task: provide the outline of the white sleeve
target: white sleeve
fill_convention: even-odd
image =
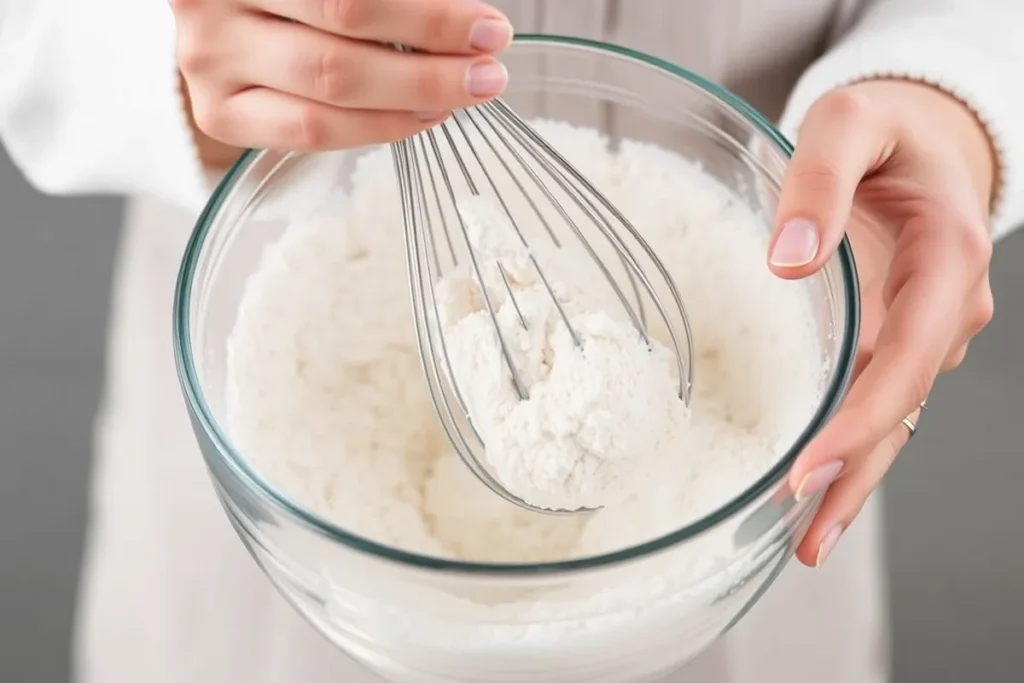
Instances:
[[[27,179],[42,191],[55,194],[108,193],[154,196],[189,208],[203,205],[204,179],[178,85],[174,51],[174,20],[167,0],[0,0],[0,139]]]
[[[998,238],[1024,223],[1024,74],[1024,0],[873,0],[851,31],[805,73],[792,94],[781,125],[786,135],[794,135],[803,117],[814,101],[830,90],[855,81],[878,76],[903,77],[927,82],[950,93],[970,106],[987,129],[998,155],[1000,185],[993,212],[993,233]]]

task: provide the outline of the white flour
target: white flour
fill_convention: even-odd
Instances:
[[[659,148],[626,142],[613,154],[596,131],[546,123],[540,131],[588,176],[644,234],[673,273],[688,308],[695,335],[696,379],[688,427],[675,431],[670,454],[646,474],[642,492],[592,515],[567,517],[533,514],[506,503],[478,483],[449,449],[426,396],[416,351],[406,280],[401,221],[390,156],[385,149],[361,158],[350,195],[328,215],[291,226],[247,286],[229,348],[228,387],[229,429],[236,444],[269,481],[312,512],[369,539],[411,551],[462,560],[516,563],[567,559],[618,550],[678,529],[720,506],[761,476],[792,443],[817,404],[823,365],[816,324],[803,286],[774,278],[765,267],[766,234],[755,216],[697,167]],[[317,568],[348,587],[359,577],[374,595],[372,611],[359,626],[372,638],[414,656],[452,657],[452,671],[478,683],[500,679],[501,662],[519,652],[538,662],[628,647],[630,638],[673,637],[675,650],[699,649],[719,623],[697,629],[695,620],[717,618],[711,601],[737,588],[730,526],[674,551],[544,592],[527,589],[457,595],[453,583],[435,591],[389,584],[374,591],[376,577],[353,576],[346,566]],[[615,432],[606,416],[586,416],[587,406],[605,402],[597,379],[591,395],[572,410],[573,419],[590,420],[611,454],[626,455],[635,440],[645,450],[658,448],[660,422],[674,420],[646,398],[642,427]],[[522,485],[576,482],[572,467],[589,467],[586,459],[554,457],[560,468]],[[656,384],[656,356],[624,367]],[[478,332],[466,330],[464,372],[479,362],[472,351]],[[606,404],[636,418],[635,393]],[[510,449],[527,448],[543,439],[531,426],[524,441],[507,444]],[[498,392],[493,381],[481,380],[482,396]],[[438,622],[429,611],[436,605],[448,618]],[[560,354],[567,343],[555,335],[551,343]],[[630,357],[615,341],[607,352]],[[578,400],[563,389],[552,400]],[[538,363],[526,362],[530,374],[543,373]],[[587,430],[568,427],[572,441]],[[622,376],[600,379],[621,386]],[[505,472],[511,482],[523,473]]]
[[[550,239],[533,240],[530,247],[544,273],[543,279],[500,204],[485,195],[460,200],[458,210],[466,224],[491,305],[526,397],[522,400],[505,359],[494,321],[487,309],[471,267],[466,265],[440,282],[441,319],[446,323],[446,343],[455,378],[477,431],[486,446],[485,456],[505,488],[533,505],[554,509],[598,508],[620,500],[631,491],[639,475],[678,444],[678,431],[686,423],[687,409],[679,397],[675,358],[656,340],[649,348],[630,321],[616,320],[595,301],[577,267],[582,258],[560,258]],[[561,317],[564,312],[572,331]]]

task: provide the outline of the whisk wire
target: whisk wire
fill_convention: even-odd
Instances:
[[[565,208],[557,199],[526,160],[518,152],[492,120],[482,117],[495,135],[523,168],[575,234],[593,262],[600,270],[624,308],[644,342],[649,343],[645,325],[630,304],[628,299],[606,266],[597,254],[576,223]],[[539,165],[546,169],[559,185],[592,220],[598,222],[604,219],[597,213],[588,211],[586,206],[575,197],[574,189],[557,174],[548,168],[549,162],[530,150],[521,137],[510,131],[512,135],[527,151]],[[575,343],[579,347],[579,338],[566,318],[566,324]],[[484,138],[490,144],[488,137],[484,134]],[[495,155],[501,157],[495,148]],[[520,184],[520,190],[525,192]],[[534,261],[535,267],[540,270]]]
[[[422,202],[421,207],[423,222],[427,226],[430,233],[430,240],[436,267],[438,274],[441,270],[440,258],[430,226],[429,212],[426,208],[426,197],[422,193],[425,192],[418,163],[414,163],[417,183],[421,190],[421,195]],[[443,230],[450,257],[454,266],[458,264],[458,259],[450,232],[445,224],[443,213],[441,217]],[[441,205],[439,192],[434,174],[428,173],[429,182],[437,205]],[[422,152],[425,163],[429,165],[430,161],[426,149],[426,144],[422,136],[415,136]],[[415,148],[410,146],[414,162],[418,161]]]
[[[423,235],[422,256],[417,250],[412,259],[416,266],[413,291],[414,313],[418,313],[420,319],[425,317],[426,310],[437,310],[436,292],[433,287],[425,287],[429,293],[431,306],[421,311],[415,304],[423,296],[424,280],[428,283],[436,282],[441,270],[439,253],[431,224],[430,212],[427,203],[420,165],[415,146],[411,141],[403,141],[394,156],[396,164],[401,164],[403,160],[408,167],[405,173],[400,174],[400,178],[411,182],[411,187],[406,188],[404,195],[413,200],[419,199],[419,203],[411,201],[408,208],[413,218],[418,214],[421,226],[425,225],[427,229]],[[457,383],[451,382],[452,392],[463,415],[468,416],[468,409]],[[437,338],[445,366],[450,368],[451,364],[446,342],[443,334],[438,334]],[[425,329],[417,322],[417,332],[429,331],[435,328],[440,332],[440,325],[436,315],[431,327]],[[429,175],[435,197],[439,202],[439,196],[433,174]],[[448,243],[453,261],[456,259],[454,247],[449,237]],[[429,164],[431,159],[424,153],[424,162]],[[414,220],[411,224],[414,237],[416,224]],[[479,438],[474,426],[470,423],[475,437]],[[425,274],[423,268],[423,260],[421,256],[426,258]],[[425,152],[424,142],[420,139],[420,147]],[[444,222],[444,215],[439,217]],[[419,191],[413,195],[414,189]]]
[[[443,184],[455,209],[455,214],[466,248],[468,257],[476,279],[488,314],[493,324],[501,350],[510,371],[514,385],[521,399],[525,401],[528,397],[528,391],[521,377],[511,353],[506,337],[501,331],[495,307],[491,295],[484,285],[485,281],[463,216],[457,209],[458,203],[450,177],[443,162],[436,136],[433,130],[427,130],[426,134],[438,163]],[[447,126],[440,127],[455,154],[459,168],[466,176],[473,194],[479,194],[457,149]],[[511,288],[508,293],[511,297]]]
[[[580,346],[579,338],[543,270],[538,263],[522,231],[492,177],[488,171],[460,120],[455,118],[455,123],[480,168],[492,189],[498,201],[521,243],[527,251],[527,256],[545,289],[553,302],[557,312],[565,325],[575,345]],[[527,324],[508,281],[506,271],[499,260],[497,265],[506,286],[509,298],[518,314],[523,327],[527,329]],[[514,178],[512,172],[493,148],[492,149],[497,157],[503,164],[510,175]],[[549,233],[553,234],[549,225],[544,221]],[[517,183],[518,188],[526,195],[525,190]],[[484,141],[490,143],[485,136]],[[470,118],[467,110],[466,117]]]
[[[505,128],[527,152],[597,225],[616,250],[628,263],[628,269],[640,279],[666,326],[677,362],[680,381],[680,398],[689,403],[692,386],[692,362],[688,363],[693,357],[692,332],[682,299],[674,280],[649,243],[615,205],[566,159],[501,99],[498,98],[480,107],[493,112],[505,122]],[[662,300],[632,251],[602,213],[595,208],[587,195],[597,200],[628,232],[646,254],[661,276],[681,316],[685,339],[681,342]],[[634,312],[612,276],[575,223],[564,216],[585,248],[612,285],[644,339],[649,342],[645,326]],[[546,194],[550,196],[550,191],[525,162],[527,170]],[[563,168],[584,190],[574,187],[554,163]],[[501,134],[493,120],[488,120],[490,127],[500,136]],[[546,153],[550,160],[539,153],[538,149]]]
[[[471,111],[467,109],[466,118],[471,121],[478,132],[488,145],[511,178],[536,215],[557,248],[561,248],[561,243],[551,226],[530,195],[523,186],[477,122]],[[626,274],[636,298],[640,323],[646,330],[646,320],[642,297],[635,279],[622,256],[618,257],[626,269]],[[489,128],[499,136],[505,146],[515,155],[515,151],[509,143],[494,127],[492,123],[487,122]],[[597,210],[584,195],[574,199],[577,203],[581,199],[587,202],[591,209]],[[556,208],[560,214],[565,215],[560,206],[549,193],[549,198],[556,204]],[[610,280],[613,287],[617,286],[614,280]],[[504,200],[501,201],[504,207]]]
[[[459,120],[455,118],[456,123],[466,142],[498,199],[502,207],[512,221],[511,215],[503,199],[498,192],[493,180],[480,159],[472,142],[465,132]],[[499,260],[496,265],[505,287],[508,299],[512,304],[523,329],[528,329],[528,324],[516,299],[503,264]],[[479,196],[479,192],[465,164],[461,158],[460,154],[459,159],[459,164],[471,193],[475,196]],[[446,126],[443,131],[452,149],[456,150],[455,143],[449,131]],[[518,227],[513,224],[523,246],[528,249],[528,244]],[[521,399],[526,397],[520,393]],[[529,394],[524,385],[523,389]]]
[[[650,298],[664,323],[677,361],[681,399],[689,403],[692,380],[692,335],[682,300],[669,273],[644,238],[604,195],[500,98],[486,104],[457,112],[449,121],[391,146],[401,203],[416,339],[431,400],[449,442],[474,475],[501,497],[520,506],[550,514],[571,514],[578,511],[539,509],[515,495],[499,483],[474,452],[484,445],[453,372],[435,286],[445,272],[435,229],[441,229],[450,265],[459,267],[461,256],[455,242],[465,247],[465,255],[517,394],[527,400],[530,390],[517,367],[507,336],[500,325],[495,299],[488,287],[466,218],[460,210],[455,182],[445,159],[450,155],[471,196],[491,191],[524,249],[525,256],[577,347],[582,341],[529,243],[522,227],[492,171],[502,168],[556,248],[562,245],[548,214],[538,203],[540,196],[568,226],[621,303],[643,342],[650,344],[643,294]],[[568,208],[573,203],[586,221],[592,222],[616,253],[636,299],[635,308]],[[623,227],[654,265],[682,318],[682,341],[658,291],[620,231]],[[521,326],[528,330],[528,322],[517,300],[506,265],[498,258],[493,265]],[[482,141],[499,165],[488,164],[476,137]],[[555,187],[569,197],[569,205],[554,194]],[[528,190],[524,180],[535,186]]]
[[[437,311],[436,295],[430,284],[436,281],[429,252],[433,241],[431,230],[421,231],[422,225],[430,226],[429,210],[425,202],[425,194],[415,191],[416,184],[422,181],[419,158],[411,141],[405,140],[392,145],[392,155],[400,190],[404,231],[407,248],[407,268],[412,300],[417,346],[421,349],[420,360],[430,399],[443,430],[451,445],[472,474],[500,497],[513,504],[546,514],[559,516],[573,514],[579,511],[555,510],[535,507],[507,490],[479,461],[460,424],[467,424],[474,438],[482,445],[482,440],[473,426],[456,382],[452,381],[450,370],[451,365],[439,317],[429,315],[429,311]],[[453,403],[459,406],[459,414],[453,408]],[[442,370],[442,361],[449,371]],[[434,352],[439,346],[440,354]]]
[[[417,239],[417,212],[427,213],[424,205],[417,205],[415,187],[418,164],[415,149],[410,141],[402,141],[392,146],[393,161],[399,182],[403,211],[404,232],[407,246],[412,245],[416,248],[407,252],[407,268],[413,303],[413,312],[418,348],[433,350],[435,338],[441,347],[444,361],[451,368],[439,319],[428,315],[429,308],[425,304],[425,289],[429,291],[432,302],[436,305],[433,290],[423,285],[432,281],[429,256],[426,252],[431,236],[425,234],[424,239]],[[431,401],[446,436],[460,457],[479,480],[509,502],[526,507],[532,507],[523,500],[507,491],[481,464],[473,454],[472,448],[459,426],[460,421],[469,422],[468,415],[455,382],[443,382],[444,375],[435,353],[420,353],[420,359]],[[456,415],[446,391],[446,385],[452,391],[461,410],[461,415]],[[554,514],[565,514],[559,511],[545,511]],[[470,425],[474,435],[479,440],[474,428]]]

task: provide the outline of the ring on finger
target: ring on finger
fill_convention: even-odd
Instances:
[[[902,419],[902,423],[909,431],[908,441],[914,437],[918,430],[918,424],[922,415],[927,409],[926,401],[921,401],[918,418],[915,422],[910,415]]]

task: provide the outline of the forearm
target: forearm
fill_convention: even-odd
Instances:
[[[998,238],[1024,222],[1024,129],[1018,124],[1024,107],[1024,90],[1010,85],[1024,73],[1024,42],[1019,39],[1024,26],[1024,3],[1017,0],[876,0],[852,30],[805,74],[795,90],[782,123],[785,133],[793,135],[813,102],[830,89],[869,79],[909,79],[927,83],[961,102],[985,132],[994,154],[993,234]]]

